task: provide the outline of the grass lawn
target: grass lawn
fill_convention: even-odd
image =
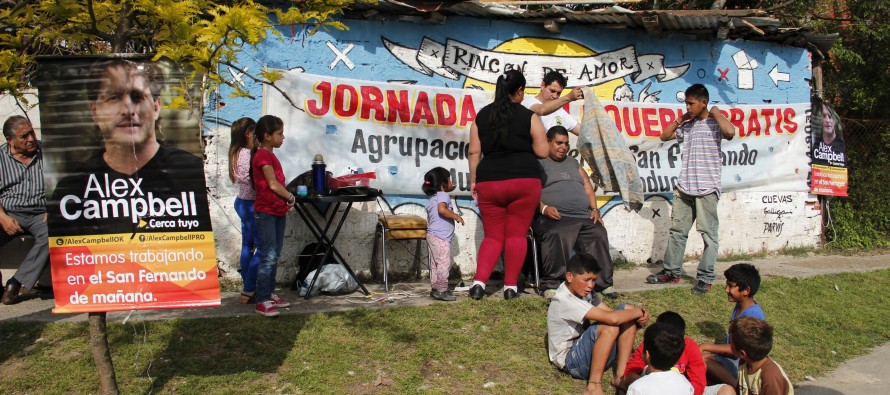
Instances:
[[[555,370],[548,362],[544,343],[547,302],[542,298],[524,297],[506,303],[497,295],[479,302],[463,298],[458,303],[440,303],[429,306],[369,310],[361,308],[345,313],[287,315],[274,319],[252,316],[236,318],[128,322],[108,324],[109,339],[121,393],[204,394],[451,393],[580,393],[583,384]],[[890,292],[890,269],[867,273],[851,273],[802,279],[766,278],[756,296],[777,332],[773,355],[794,381],[826,373],[844,361],[890,340]],[[97,376],[88,347],[87,324],[1,322],[0,331],[0,394],[76,394],[97,392]],[[719,287],[704,297],[690,296],[688,287],[627,294],[620,302],[645,305],[655,315],[668,309],[680,312],[687,321],[687,334],[700,342],[723,339],[732,307]]]

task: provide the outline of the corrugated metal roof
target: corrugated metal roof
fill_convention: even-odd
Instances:
[[[674,33],[692,34],[701,39],[743,39],[770,42],[819,50],[825,54],[837,38],[837,34],[827,35],[817,35],[804,28],[781,28],[781,22],[762,10],[677,10],[633,11],[616,5],[596,10],[578,11],[559,5],[544,6],[539,9],[527,10],[511,4],[485,3],[474,1],[379,0],[376,4],[355,3],[346,18],[395,20],[442,21],[442,16],[462,16],[533,23],[542,23],[553,20],[561,24],[572,24],[645,30],[649,35],[658,36]]]

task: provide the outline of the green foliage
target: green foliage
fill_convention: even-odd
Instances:
[[[824,96],[844,118],[849,172],[849,198],[830,198],[828,202],[833,221],[823,230],[832,248],[884,248],[890,245],[890,212],[885,204],[890,190],[886,177],[890,159],[886,151],[890,148],[890,122],[885,108],[890,99],[890,74],[887,67],[890,62],[890,15],[886,11],[890,6],[890,0],[855,0],[839,1],[820,0],[812,2],[812,8],[804,9],[798,18],[817,33],[839,33],[839,38],[828,55],[829,59],[824,68]],[[855,119],[878,120],[866,125],[855,125]]]
[[[845,2],[821,2],[823,13],[813,25],[818,33],[839,33],[840,37],[830,52],[830,61],[824,72],[825,86],[825,97],[833,103],[843,117],[870,119],[888,119],[884,107],[890,98],[890,75],[887,71],[887,64],[890,64],[890,15],[886,11],[890,5],[890,0],[849,0]]]
[[[714,9],[715,3],[721,9],[733,10],[744,9],[755,9],[766,10],[774,16],[788,20],[782,22],[791,22],[790,26],[794,26],[808,10],[812,10],[819,0],[798,0],[794,1],[782,0],[658,0],[660,1],[622,4],[623,7],[636,10],[705,10]],[[594,6],[589,8],[602,8]]]
[[[322,0],[294,1],[289,8],[271,10],[253,0],[223,1],[193,0],[75,0],[32,1],[0,2],[0,74],[0,93],[8,93],[25,104],[23,94],[30,86],[30,79],[34,73],[36,56],[117,53],[153,53],[156,59],[166,57],[178,63],[191,65],[197,77],[204,77],[206,90],[222,84],[232,87],[236,96],[249,96],[239,84],[234,84],[218,73],[221,65],[235,67],[244,48],[256,46],[271,35],[281,36],[273,25],[272,15],[283,24],[310,24],[310,34],[321,28],[347,29],[343,23],[332,20],[354,1]],[[273,85],[278,76],[274,73],[261,73],[256,75],[239,70],[255,81]]]
[[[829,201],[833,227],[827,227],[825,232],[830,246],[841,249],[854,248],[870,249],[890,247],[890,212],[887,205],[887,196],[890,196],[890,186],[887,179],[887,170],[890,165],[890,121],[883,121],[881,127],[871,127],[864,125],[855,129],[857,133],[846,135],[849,170],[849,198],[833,198]],[[856,125],[854,120],[847,120],[846,129]]]

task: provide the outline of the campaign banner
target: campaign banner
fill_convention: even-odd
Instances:
[[[458,195],[469,195],[468,153],[469,131],[477,112],[493,100],[493,91],[423,86],[339,78],[289,71],[276,84],[287,96],[269,87],[264,94],[264,112],[282,117],[285,124],[285,142],[277,154],[287,174],[295,176],[309,169],[314,154],[323,154],[329,170],[336,176],[354,171],[375,171],[377,175],[374,185],[388,194],[420,195],[423,173],[438,165],[450,170]],[[722,143],[723,190],[808,192],[807,175],[810,169],[805,129],[810,103],[772,105],[717,105],[737,130],[736,138]],[[602,101],[636,159],[646,194],[668,193],[674,190],[680,170],[682,153],[678,141],[662,142],[659,137],[662,130],[686,111],[683,104]],[[567,109],[571,115],[581,118],[581,101],[575,101]],[[613,92],[597,93],[610,99]],[[572,150],[569,154],[577,158],[577,150]]]
[[[812,109],[811,137],[812,143],[812,170],[811,193],[815,194],[833,196],[848,196],[847,161],[842,125],[839,117],[832,107],[817,97],[813,97]]]
[[[168,62],[154,62],[139,56],[114,55],[98,57],[57,57],[40,59],[39,95],[44,153],[50,257],[55,301],[54,313],[71,313],[215,306],[221,304],[214,243],[201,155],[199,112],[189,111],[181,96],[200,94],[189,73]]]

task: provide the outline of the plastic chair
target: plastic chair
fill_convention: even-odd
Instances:
[[[420,264],[421,242],[426,239],[426,233],[428,224],[427,219],[416,215],[380,215],[376,226],[370,265],[372,274],[376,274],[376,270],[378,239],[380,242],[382,253],[383,277],[385,290],[389,292],[388,273],[388,267],[386,255],[387,251],[386,245],[387,240],[416,240],[413,271],[417,277],[420,277]]]

